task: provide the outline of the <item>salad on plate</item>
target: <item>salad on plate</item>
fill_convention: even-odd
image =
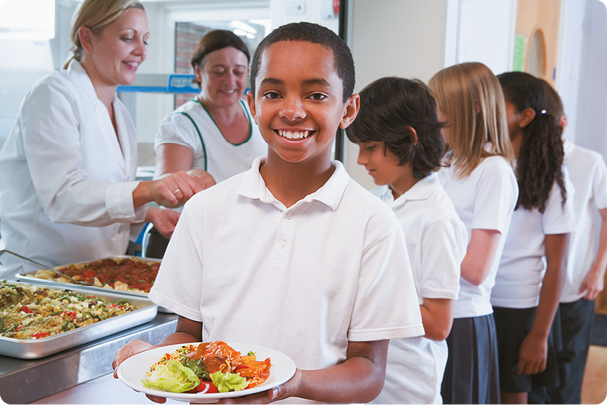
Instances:
[[[261,385],[268,379],[272,365],[270,358],[263,360],[257,360],[255,352],[250,351],[243,355],[223,341],[214,341],[216,342],[183,345],[172,352],[166,353],[156,362],[151,365],[146,377],[140,381],[147,388],[177,393],[224,393],[249,389]]]

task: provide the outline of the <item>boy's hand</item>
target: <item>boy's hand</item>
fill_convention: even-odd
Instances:
[[[113,374],[114,378],[118,378],[117,372],[118,366],[128,358],[132,356],[141,352],[149,350],[156,347],[148,343],[140,340],[132,340],[124,346],[118,350],[112,363],[112,367],[114,370]]]
[[[133,340],[118,350],[112,363],[112,366],[114,370],[113,376],[117,379],[118,378],[117,371],[119,365],[128,358],[138,353],[154,348],[155,346],[143,341],[139,340]],[[151,396],[146,394],[146,397],[152,401],[158,403],[162,403],[166,402],[166,398],[162,397]]]
[[[223,399],[218,402],[220,404],[265,404],[280,400],[283,400],[296,395],[302,376],[301,370],[297,369],[295,375],[290,380],[279,386],[273,388],[267,391],[262,392],[237,398]]]
[[[579,292],[580,294],[585,292],[584,298],[588,300],[594,300],[603,289],[604,287],[604,279],[600,271],[599,271],[593,266],[582,282],[580,288]]]
[[[519,362],[517,370],[517,374],[523,374],[527,375],[536,374],[545,370],[547,357],[547,339],[530,334],[525,337],[519,349]]]

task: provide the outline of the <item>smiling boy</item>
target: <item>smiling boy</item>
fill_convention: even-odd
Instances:
[[[251,112],[268,146],[267,158],[257,158],[250,170],[208,189],[186,206],[169,246],[150,298],[180,315],[176,332],[161,344],[220,340],[255,344],[279,350],[292,358],[298,368],[294,377],[286,383],[269,391],[235,400],[248,403],[295,397],[323,402],[368,402],[379,394],[383,384],[389,339],[424,335],[409,261],[400,224],[390,209],[349,177],[340,162],[331,161],[331,148],[338,127],[345,128],[355,119],[358,108],[358,95],[353,95],[354,68],[351,54],[344,42],[327,28],[311,23],[296,23],[280,27],[262,41],[253,58],[251,72],[252,93],[247,94]],[[148,343],[134,341],[117,352],[114,367],[131,355],[151,347]]]

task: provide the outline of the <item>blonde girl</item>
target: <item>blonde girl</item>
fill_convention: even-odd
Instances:
[[[512,147],[509,141],[504,100],[499,82],[491,70],[481,63],[464,63],[441,70],[430,80],[429,85],[436,97],[440,118],[446,125],[442,132],[447,151],[440,174],[441,181],[468,233],[467,252],[461,264],[460,291],[455,306],[453,327],[447,339],[449,355],[441,389],[444,403],[499,403],[499,387],[496,332],[490,297],[510,221],[518,196],[518,188],[512,166],[513,158]]]

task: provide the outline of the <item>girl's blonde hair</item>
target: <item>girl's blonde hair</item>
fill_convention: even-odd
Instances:
[[[139,0],[84,0],[76,10],[72,18],[70,36],[72,44],[71,52],[62,69],[66,69],[73,58],[80,62],[83,55],[83,50],[78,33],[81,27],[86,26],[96,35],[100,34],[104,28],[116,20],[126,11],[133,8],[145,10],[142,4]]]
[[[514,157],[508,131],[504,97],[499,81],[486,65],[476,62],[469,62],[456,65],[440,70],[428,83],[435,96],[439,111],[448,118],[447,125],[449,129],[449,145],[445,146],[452,151],[451,162],[459,178],[467,177],[481,162],[487,156],[504,156],[512,166]],[[489,148],[484,147],[489,142]]]

